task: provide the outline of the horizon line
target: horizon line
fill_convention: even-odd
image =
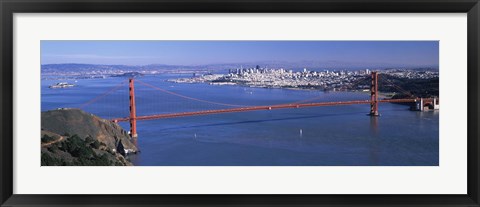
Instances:
[[[243,65],[263,65],[268,66],[268,64],[256,63],[217,63],[201,64],[193,65],[171,64],[158,63],[140,64],[136,64],[138,65],[130,64],[107,64],[87,63],[86,63],[64,62],[66,63],[52,63],[40,64],[41,66],[48,65],[69,65],[67,64],[76,65],[89,65],[110,66],[150,66],[154,65],[173,66],[197,67],[201,66],[218,65],[236,65],[234,64]],[[395,64],[385,64],[388,65],[398,65],[396,66],[381,66],[384,67],[404,67],[408,68],[423,67],[432,67],[439,68],[439,64],[433,65],[419,65],[403,66]],[[380,63],[373,63],[371,64],[360,64],[363,65],[383,65]],[[379,67],[377,66],[348,66],[351,67]],[[297,64],[294,62],[287,62],[284,64]],[[270,63],[273,64],[283,64],[281,63]],[[302,67],[307,67],[305,66],[299,66]],[[343,64],[347,64],[349,63],[345,63]]]

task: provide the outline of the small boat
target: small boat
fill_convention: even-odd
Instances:
[[[64,88],[73,87],[76,85],[65,82],[61,82],[59,83],[58,83],[54,85],[49,86],[49,88]]]

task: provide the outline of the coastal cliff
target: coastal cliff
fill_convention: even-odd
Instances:
[[[129,153],[136,153],[138,150],[133,141],[125,130],[124,130],[117,124],[78,109],[60,109],[43,112],[41,113],[42,165],[133,165],[124,157]]]

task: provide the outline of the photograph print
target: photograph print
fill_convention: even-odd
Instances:
[[[144,41],[42,40],[41,48],[41,166],[439,166],[439,41],[434,41],[224,41],[166,41],[158,40]]]

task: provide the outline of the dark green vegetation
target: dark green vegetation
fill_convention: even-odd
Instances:
[[[399,78],[386,74],[379,74],[379,91],[384,92],[393,92],[398,93],[391,98],[395,98],[393,99],[404,98],[417,97],[426,98],[439,97],[439,78],[421,79],[415,79]]]
[[[138,152],[136,147],[126,131],[122,129],[119,125],[110,121],[102,119],[93,115],[77,109],[60,109],[44,112],[42,112],[42,128],[41,132],[42,148],[41,150],[42,154],[41,162],[42,166],[73,165],[85,165],[89,166],[100,165],[106,166],[117,165],[132,165],[125,157],[127,153]]]
[[[66,166],[70,165],[77,166],[109,166],[114,165],[119,166],[130,165],[130,163],[120,155],[106,148],[104,144],[97,141],[90,137],[82,139],[76,135],[68,137],[63,141],[57,142],[42,148],[41,162],[42,166]],[[54,139],[54,138],[47,135],[43,136],[47,138]]]
[[[133,78],[140,77],[144,76],[144,74],[137,72],[127,72],[129,73],[125,73],[118,75],[112,75],[112,77],[122,77]]]
[[[47,136],[49,135],[44,134],[41,139],[41,142],[44,143],[52,142],[58,139],[58,138],[51,136]]]

